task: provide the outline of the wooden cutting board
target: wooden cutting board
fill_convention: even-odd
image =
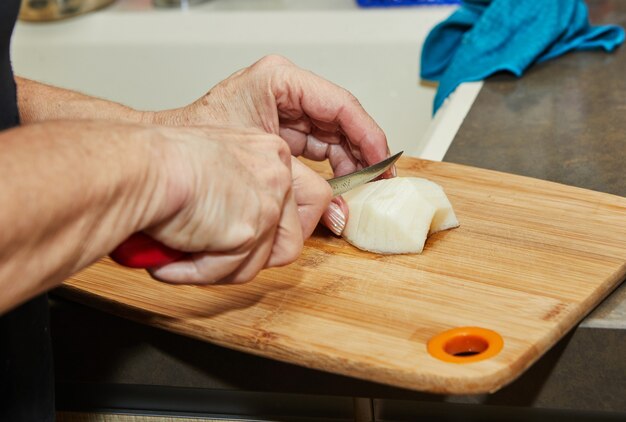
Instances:
[[[265,270],[253,281],[245,285],[187,286],[169,285],[152,280],[144,271],[123,268],[105,259],[66,281],[62,290],[69,297],[138,321],[235,349],[304,366],[416,390],[443,393],[491,393],[517,378],[626,277],[626,198],[508,174],[454,164],[402,158],[398,165],[398,175],[426,177],[444,186],[462,226],[430,237],[422,255],[382,256],[358,250],[325,229],[319,229],[307,243],[300,260],[284,268]],[[435,345],[431,355],[427,346],[430,340],[448,330],[469,326],[491,331],[459,331]],[[498,351],[498,339],[502,339],[502,348]]]

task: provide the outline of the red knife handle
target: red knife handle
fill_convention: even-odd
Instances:
[[[116,248],[110,255],[113,260],[121,265],[132,268],[148,268],[159,267],[179,260],[185,257],[187,253],[170,248],[147,235],[143,233],[135,233]]]

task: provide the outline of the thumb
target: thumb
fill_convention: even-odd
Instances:
[[[332,232],[338,236],[342,233],[346,225],[349,213],[348,207],[342,196],[334,197],[322,216],[321,221],[325,226],[329,228]]]

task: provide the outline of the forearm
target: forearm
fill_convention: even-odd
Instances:
[[[0,133],[0,276],[0,314],[38,293],[50,289],[72,274],[108,253],[131,233],[146,227],[173,211],[164,206],[168,188],[160,178],[160,173],[155,167],[164,160],[163,142],[156,142],[150,128],[129,129],[123,126],[95,121],[81,123],[59,121],[45,124],[35,124]]]
[[[21,122],[25,124],[50,120],[69,119],[97,119],[130,122],[147,122],[151,117],[151,113],[138,111],[124,105],[86,95],[73,91],[44,84],[23,78],[16,77],[18,104]]]

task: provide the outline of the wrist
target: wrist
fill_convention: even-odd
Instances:
[[[153,112],[149,112],[150,114],[147,118],[149,119],[149,123],[162,126],[179,126],[190,125],[190,122],[185,117],[185,113],[183,108],[179,108],[175,109],[165,110]]]
[[[154,208],[147,213],[146,218],[142,225],[141,230],[157,225],[183,209],[189,202],[193,188],[191,182],[193,178],[186,163],[191,160],[186,159],[181,143],[177,141],[177,134],[166,133],[176,129],[153,127],[148,128],[150,158],[147,179],[152,181],[147,184],[145,203],[152,203]]]
[[[204,97],[197,101],[184,107],[154,112],[150,112],[148,119],[149,123],[164,126],[201,126],[213,123],[217,123]]]
[[[155,123],[155,116],[156,112],[150,111],[146,111],[134,110],[136,117],[137,122],[144,125],[151,125]]]

